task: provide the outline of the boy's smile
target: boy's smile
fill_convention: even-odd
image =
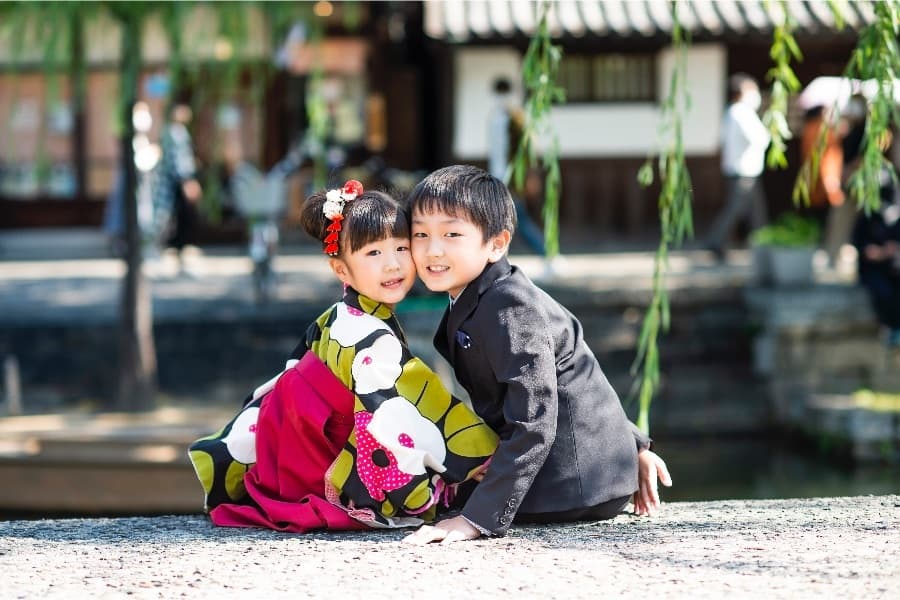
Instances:
[[[485,241],[482,230],[468,219],[436,211],[424,213],[416,211],[412,219],[412,252],[418,275],[431,291],[447,291],[455,299],[469,283],[481,274],[487,264],[498,260],[504,255],[509,242],[509,232],[504,230],[501,234]]]

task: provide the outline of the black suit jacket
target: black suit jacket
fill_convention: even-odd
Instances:
[[[504,258],[488,267],[470,283],[444,315],[434,340],[436,349],[451,363],[458,381],[469,393],[475,411],[500,435],[501,441],[484,478],[464,506],[462,515],[495,534],[505,534],[516,513],[550,513],[588,507],[631,494],[638,488],[637,449],[651,443],[627,418],[619,399],[584,340],[581,325],[575,317]]]

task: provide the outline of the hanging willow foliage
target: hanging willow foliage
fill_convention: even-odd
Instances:
[[[867,213],[878,208],[880,201],[879,190],[882,170],[886,170],[896,183],[897,178],[893,164],[885,157],[884,152],[891,143],[891,126],[900,131],[900,111],[896,102],[900,72],[900,49],[897,44],[900,33],[900,0],[885,0],[875,5],[876,21],[862,31],[846,72],[847,76],[865,80],[877,81],[876,93],[869,103],[860,168],[850,177],[849,186],[852,196]]]
[[[547,19],[551,4],[546,0],[541,3],[537,30],[530,43],[523,62],[523,79],[526,92],[523,120],[523,131],[511,167],[511,177],[517,190],[523,188],[527,171],[538,164],[537,155],[539,146],[543,144],[541,164],[546,173],[544,188],[545,197],[542,211],[544,226],[546,257],[551,258],[559,254],[559,199],[561,184],[558,139],[551,126],[550,115],[553,104],[565,102],[565,91],[556,82],[562,51],[561,47],[552,43]]]
[[[883,176],[889,176],[896,184],[897,176],[894,166],[884,153],[892,142],[891,129],[900,130],[900,111],[896,100],[900,95],[900,47],[897,40],[900,35],[900,0],[884,0],[873,4],[875,20],[860,31],[857,44],[844,73],[844,77],[859,80],[870,86],[866,123],[861,149],[861,159],[859,167],[848,180],[848,187],[858,206],[867,213],[878,208],[880,204],[880,190]],[[795,182],[792,196],[796,204],[809,204],[810,184],[818,175],[820,158],[825,149],[827,128],[823,127],[817,140],[816,149],[802,166]],[[843,25],[843,6],[833,1],[830,6],[838,24]],[[833,111],[837,114],[840,107],[836,104]]]
[[[768,71],[766,78],[772,83],[769,106],[761,120],[770,132],[771,140],[766,159],[767,167],[774,169],[787,169],[788,163],[785,152],[787,148],[786,141],[792,137],[786,118],[790,96],[800,90],[800,83],[791,66],[791,60],[802,61],[802,55],[793,34],[796,23],[789,10],[787,0],[779,0],[777,6],[781,17],[773,32],[773,41],[769,53],[775,65]],[[772,3],[766,2],[767,8],[772,11]]]
[[[670,245],[680,245],[685,236],[693,236],[692,209],[692,184],[686,163],[683,142],[683,115],[690,107],[690,97],[686,84],[686,57],[691,37],[678,21],[677,6],[673,1],[671,8],[673,23],[672,44],[675,55],[675,63],[670,80],[668,94],[661,106],[660,134],[664,147],[657,160],[661,188],[658,200],[661,228],[661,239],[655,256],[652,288],[653,296],[642,323],[635,360],[632,366],[632,375],[638,375],[632,395],[637,394],[639,399],[638,428],[649,434],[649,407],[660,380],[660,361],[658,343],[660,332],[668,330],[670,323],[670,308],[665,279]],[[652,159],[648,159],[638,172],[638,181],[645,187],[651,185],[654,179]]]

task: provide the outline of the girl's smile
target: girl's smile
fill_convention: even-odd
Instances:
[[[330,264],[335,273],[343,283],[350,286],[363,295],[375,301],[383,303],[393,308],[398,303],[403,300],[415,281],[415,270],[407,238],[389,238],[370,243],[351,253],[347,253],[337,258],[332,258]]]

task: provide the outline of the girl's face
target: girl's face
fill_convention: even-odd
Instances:
[[[337,258],[330,259],[330,265],[337,276],[343,283],[352,287],[358,292],[375,301],[384,303],[392,308],[405,297],[415,282],[415,267],[411,256],[409,239],[391,237],[378,241],[372,242],[357,250]]]

